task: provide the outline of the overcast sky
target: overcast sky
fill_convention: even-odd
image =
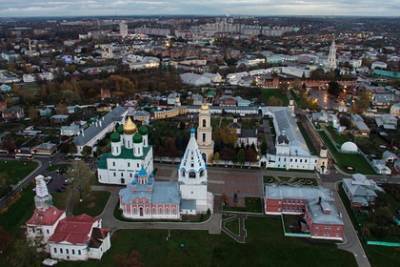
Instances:
[[[156,15],[161,14],[172,15],[177,14],[220,15],[346,15],[369,16],[399,16],[400,12],[400,0],[136,0],[20,0],[0,0],[0,16],[4,17],[11,16],[70,16],[93,15]]]

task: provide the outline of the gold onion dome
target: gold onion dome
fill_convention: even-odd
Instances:
[[[130,117],[128,117],[124,124],[123,129],[125,134],[135,134],[133,133],[137,132],[137,127],[135,123],[134,123]]]
[[[208,104],[207,103],[203,103],[201,107],[202,110],[208,110],[209,108]]]

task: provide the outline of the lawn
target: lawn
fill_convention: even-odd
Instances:
[[[260,89],[261,91],[261,102],[265,104],[267,104],[268,101],[272,96],[277,98],[281,100],[282,102],[282,106],[288,106],[289,104],[289,100],[286,94],[282,91],[278,89]]]
[[[34,170],[37,168],[38,164],[37,162],[33,161],[6,160],[0,160],[0,179],[6,179],[0,182],[0,197],[5,194],[8,190],[8,186],[17,184],[20,180],[24,178]]]
[[[92,216],[96,216],[100,214],[103,210],[109,198],[110,193],[105,191],[91,191],[89,195],[84,198],[83,202],[77,202],[73,209],[73,214],[78,215],[84,213]],[[68,190],[63,192],[57,192],[53,193],[53,203],[57,208],[62,209],[66,209],[66,203],[68,196]]]
[[[230,230],[231,232],[235,234],[239,234],[239,219],[234,218],[236,219],[235,220],[229,221],[225,223],[226,228]]]
[[[83,202],[77,204],[74,208],[73,212],[76,216],[80,214],[85,213],[89,215],[94,216],[100,215],[104,208],[110,196],[110,192],[102,191],[92,191],[84,200]]]
[[[0,225],[7,231],[13,234],[16,234],[22,225],[32,216],[34,208],[34,197],[35,193],[31,190],[34,188],[30,186],[20,193],[20,197],[6,210],[2,213],[0,213]]]
[[[298,127],[299,128],[301,133],[305,140],[308,148],[309,149],[311,154],[314,155],[318,155],[318,152],[310,138],[310,136],[305,129],[301,123],[297,123]]]
[[[30,173],[37,168],[38,164],[37,162],[33,161],[29,161],[9,160],[1,160],[0,163],[0,173],[4,175],[5,175],[7,182],[8,185],[16,184],[23,178],[27,176]]]
[[[235,266],[282,266],[291,267],[306,266],[311,267],[315,266],[334,267],[344,266],[348,267],[357,266],[352,254],[337,249],[334,244],[318,241],[293,238],[285,238],[282,233],[281,219],[277,217],[251,218],[246,221],[248,236],[246,245],[237,243],[225,235],[210,235],[204,231],[187,231],[147,230],[124,230],[116,232],[112,238],[112,244],[111,251],[107,252],[101,261],[93,261],[74,263],[66,262],[61,263],[57,266],[65,267],[72,266],[88,267],[107,266],[117,266],[115,259],[117,255],[125,256],[134,251],[139,252],[141,262],[147,267],[156,266]]]
[[[261,198],[253,197],[246,197],[245,200],[245,207],[225,207],[224,210],[231,211],[252,212],[262,212],[263,209],[262,204]]]
[[[336,163],[342,171],[351,172],[346,168],[350,166],[350,167],[354,168],[353,173],[372,174],[376,174],[372,167],[368,163],[364,157],[359,154],[354,154],[340,153],[335,146],[331,141],[324,131],[319,131],[319,133],[322,138],[332,154],[333,154]]]

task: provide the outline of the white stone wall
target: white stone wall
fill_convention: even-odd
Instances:
[[[51,257],[51,258],[59,260],[80,261],[86,261],[89,257],[88,252],[87,245],[76,245],[57,243],[49,243],[49,249]]]
[[[141,166],[143,165],[147,172],[147,173],[151,174],[153,171],[153,152],[151,147],[144,160],[136,159],[131,159],[107,158],[107,164],[108,170],[102,169],[98,169],[98,182],[106,184],[117,184],[121,185],[130,183],[134,177],[136,171],[140,170]],[[121,178],[123,178],[125,183],[121,183]]]

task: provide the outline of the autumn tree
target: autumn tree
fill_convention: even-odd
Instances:
[[[329,81],[328,88],[328,93],[333,96],[337,97],[339,96],[341,92],[341,88],[340,84],[336,81],[331,81],[330,83]]]
[[[69,187],[69,194],[73,194],[71,199],[75,200],[79,199],[81,200],[89,195],[91,191],[91,181],[94,180],[95,176],[94,174],[87,164],[83,161],[75,161],[70,168],[68,168],[66,175],[72,182],[72,187]],[[78,195],[75,194],[80,194]]]
[[[283,101],[279,98],[274,96],[272,96],[268,98],[267,103],[268,106],[281,106],[283,105]]]
[[[356,100],[352,106],[352,110],[354,113],[358,113],[360,114],[364,112],[369,108],[370,102],[370,96],[368,92],[364,91],[362,91],[358,96],[357,100]]]

